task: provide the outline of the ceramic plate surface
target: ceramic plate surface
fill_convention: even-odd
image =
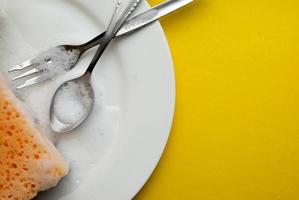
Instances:
[[[37,199],[43,200],[118,199],[131,199],[141,188],[152,173],[160,158],[168,138],[173,118],[175,98],[175,84],[172,60],[166,39],[159,23],[155,23],[131,35],[115,40],[101,59],[93,75],[93,82],[96,92],[96,108],[85,124],[68,135],[58,136],[57,146],[70,162],[71,166],[70,174],[55,188],[40,195]],[[115,6],[116,1],[106,0],[6,0],[0,0],[1,9],[13,24],[17,31],[13,34],[8,33],[0,39],[5,42],[6,47],[1,45],[2,57],[2,64],[9,65],[17,64],[36,53],[56,45],[68,43],[77,44],[87,41],[105,30]],[[41,99],[44,93],[52,94],[51,87],[44,85],[27,90],[35,90],[40,92],[32,92],[31,99]],[[86,66],[90,60],[95,50],[90,50],[77,65]],[[138,11],[148,8],[148,4],[144,2]],[[14,42],[13,37],[23,42]],[[36,101],[36,107],[41,106]]]

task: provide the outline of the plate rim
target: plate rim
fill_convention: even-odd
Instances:
[[[161,132],[163,131],[162,138],[155,146],[156,150],[153,156],[154,156],[147,167],[146,173],[139,175],[138,180],[141,180],[137,183],[131,185],[135,185],[131,187],[130,191],[126,191],[127,196],[121,196],[125,199],[127,198],[131,199],[135,197],[145,185],[149,179],[156,170],[161,158],[165,151],[171,132],[173,125],[174,118],[176,105],[176,80],[174,64],[173,59],[168,41],[165,33],[159,21],[151,24],[152,30],[156,34],[150,34],[155,38],[159,38],[160,42],[157,46],[157,48],[161,47],[162,49],[164,62],[163,63],[167,68],[167,74],[168,72],[167,80],[167,84],[166,86],[169,91],[167,98],[167,103],[170,102],[164,112],[167,112],[167,119],[164,120],[165,125],[163,125]],[[144,8],[150,8],[148,1],[144,1]],[[73,193],[65,195],[62,199],[68,199]],[[105,1],[109,1],[107,0],[103,0],[98,2],[93,2],[99,5]],[[0,4],[7,0],[0,0]],[[84,0],[84,4],[88,4],[88,2]],[[161,60],[161,57],[156,59]]]

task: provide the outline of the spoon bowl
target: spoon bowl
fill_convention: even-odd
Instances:
[[[51,127],[55,132],[64,133],[72,130],[76,128],[87,119],[90,113],[92,112],[95,101],[94,98],[94,92],[91,83],[91,73],[86,73],[81,77],[74,79],[68,81],[61,85],[56,91],[52,99],[50,110],[50,115]]]
[[[59,133],[64,133],[72,130],[80,125],[84,121],[85,121],[91,112],[94,104],[94,92],[91,83],[91,75],[98,61],[103,54],[105,50],[125,22],[139,4],[141,0],[131,0],[127,7],[123,8],[123,4],[118,0],[118,2],[115,9],[109,25],[103,37],[103,43],[99,47],[95,55],[84,74],[80,75],[76,78],[67,81],[62,84],[56,91],[51,101],[50,112],[50,123],[53,130]]]

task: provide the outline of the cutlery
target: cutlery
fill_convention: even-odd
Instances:
[[[52,79],[56,76],[61,75],[69,70],[73,68],[82,55],[89,49],[95,46],[102,44],[105,39],[104,37],[105,31],[93,39],[86,43],[79,45],[60,45],[52,48],[41,53],[37,57],[25,61],[21,64],[16,66],[9,69],[9,73],[18,72],[18,75],[13,75],[10,79],[14,82],[18,80],[22,80],[20,84],[15,85],[15,89],[21,89],[47,80]],[[114,37],[118,37],[139,29],[176,10],[192,2],[194,0],[168,0],[142,13],[128,19],[123,26],[122,26]]]
[[[83,76],[75,80],[72,80],[66,84],[64,84],[57,89],[51,101],[50,112],[50,123],[53,130],[58,133],[64,133],[70,131],[74,129],[84,122],[91,112],[94,104],[94,95],[90,81],[92,69],[94,68],[98,59],[98,55],[96,55],[91,64],[89,68]],[[162,16],[163,16],[191,2],[193,0],[173,0],[171,1],[167,1],[152,9],[136,17],[131,18],[131,20],[122,27],[118,33],[123,34],[131,32],[138,29]],[[71,114],[72,120],[67,120],[63,119],[57,114],[65,108],[64,103],[68,104],[71,102],[77,101],[79,99],[78,105],[70,106],[75,109],[79,107],[84,108],[80,115],[76,116]],[[70,101],[64,101],[66,100],[60,97],[73,90],[77,90],[77,95],[72,95],[68,97]],[[79,95],[80,96],[75,98],[73,97]]]
[[[92,73],[95,68],[97,63],[104,52],[119,30],[131,14],[136,8],[139,4],[141,0],[131,0],[128,6],[124,10],[123,12],[120,12],[120,8],[122,4],[118,2],[109,25],[103,37],[101,45],[99,46],[95,55],[87,69],[83,74],[79,75],[75,78],[66,81],[58,87],[51,101],[50,113],[50,117],[51,125],[52,129],[57,132],[65,132],[70,130],[76,127],[80,124],[87,118],[93,107],[94,103],[94,93],[93,88],[91,82],[91,77]],[[79,95],[73,96],[68,100],[75,101],[79,101],[79,107],[81,102],[88,104],[83,106],[85,107],[81,116],[73,121],[69,122],[63,122],[56,114],[55,109],[59,108],[59,103],[64,102],[59,99],[60,90],[62,95],[66,93],[62,90],[70,85],[76,85],[70,90],[77,90]],[[72,108],[77,110],[77,107]],[[88,101],[86,102],[86,98]]]

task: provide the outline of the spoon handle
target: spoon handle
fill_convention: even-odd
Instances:
[[[139,29],[143,27],[172,12],[192,2],[194,0],[168,0],[140,14],[133,17],[129,18],[116,35],[116,37],[126,34]]]
[[[170,13],[192,2],[194,0],[168,0],[142,13],[129,18],[125,23],[120,29],[115,36],[115,38],[132,32],[138,30],[143,27],[149,24]],[[82,45],[81,47],[85,50],[89,49],[100,44],[102,44],[105,32],[104,32],[99,35],[88,42]]]
[[[103,37],[104,41],[99,47],[87,70],[86,73],[91,73],[95,67],[98,61],[104,52],[107,47],[115,36],[119,30],[139,4],[141,0],[132,0],[129,4],[121,14],[120,13],[120,9],[121,5],[120,1],[118,2],[109,25]]]

